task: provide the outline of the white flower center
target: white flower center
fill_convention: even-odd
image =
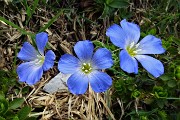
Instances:
[[[81,67],[82,72],[86,74],[88,74],[92,71],[92,67],[90,63],[83,63]]]
[[[129,55],[133,57],[139,53],[137,52],[143,51],[137,47],[139,47],[139,43],[137,44],[136,45],[133,41],[129,46],[126,47],[126,49]]]
[[[37,55],[37,59],[35,60],[35,64],[38,65],[42,65],[44,63],[45,57],[40,55]]]

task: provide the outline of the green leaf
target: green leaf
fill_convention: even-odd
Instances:
[[[106,4],[109,6],[113,8],[124,8],[128,6],[129,6],[129,4],[127,0],[114,0],[111,2]]]
[[[6,120],[6,119],[0,116],[0,120]]]
[[[12,119],[15,115],[16,117],[16,112],[15,114],[12,110],[8,110],[4,116],[6,116],[6,119]]]
[[[31,111],[31,107],[27,106],[25,106],[19,111],[17,112],[19,113],[17,113],[20,120],[22,120],[26,119]]]
[[[18,98],[10,102],[9,107],[9,109],[15,109],[19,107],[23,104],[24,100],[23,98]]]
[[[100,18],[105,18],[110,12],[111,11],[112,11],[110,7],[105,4],[104,5],[104,9],[102,15],[101,14]]]
[[[165,74],[159,77],[159,78],[163,80],[163,81],[167,81],[173,79],[171,74]]]
[[[115,0],[105,0],[107,5],[108,4],[109,4]]]
[[[21,120],[17,117],[19,116],[16,116],[12,119],[15,120]]]
[[[4,98],[4,94],[0,94],[0,115],[4,115],[7,111],[8,109],[8,101]]]
[[[168,87],[175,87],[176,85],[176,81],[175,80],[172,80],[168,81],[167,85],[168,83]]]
[[[29,21],[32,17],[33,13],[34,13],[36,8],[37,8],[39,1],[40,0],[34,0],[34,1],[33,5],[32,10],[28,7],[30,9],[27,9],[27,13],[29,12],[29,15],[27,14],[28,16],[28,20],[27,18],[26,25],[27,25]]]
[[[151,29],[148,33],[148,34],[155,35],[156,33],[156,28]]]
[[[158,108],[156,108],[152,110],[147,112],[142,110],[140,110],[139,109],[138,114],[142,116],[145,115],[149,116],[150,115],[156,112],[157,112]],[[129,116],[130,115],[137,114],[137,112],[133,110],[132,112],[128,113],[125,117]]]
[[[162,109],[167,101],[164,99],[158,99],[157,101],[157,105]]]
[[[5,95],[2,93],[0,93],[0,100],[5,100]]]

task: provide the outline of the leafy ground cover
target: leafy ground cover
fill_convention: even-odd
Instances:
[[[28,0],[16,0],[8,1],[0,1],[0,79],[0,119],[4,120],[45,119],[101,119],[144,120],[180,120],[180,64],[179,58],[180,50],[180,2],[177,0],[129,0],[56,0]],[[57,92],[53,94],[49,94],[41,88],[58,73],[57,62],[55,64],[53,68],[43,74],[43,76],[37,84],[30,86],[19,81],[16,71],[17,66],[23,62],[17,58],[17,54],[26,40],[35,46],[35,35],[43,31],[48,33],[49,37],[49,41],[46,48],[53,50],[56,56],[56,61],[65,53],[74,54],[73,47],[79,40],[90,40],[94,43],[95,49],[102,47],[109,49],[113,55],[114,65],[105,71],[113,78],[113,84],[109,90],[103,93],[96,93],[91,90],[82,95],[73,95],[67,90]],[[151,75],[140,65],[138,74],[129,74],[120,69],[119,64],[119,53],[120,49],[112,44],[110,40],[106,35],[106,30],[114,23],[119,24],[122,19],[138,24],[141,29],[141,39],[150,34],[161,39],[166,52],[160,55],[151,55],[162,62],[165,68],[165,72],[162,76],[155,78]]]

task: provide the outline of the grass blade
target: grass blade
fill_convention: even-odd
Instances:
[[[32,17],[32,16],[36,9],[38,5],[39,1],[40,0],[35,0],[33,4],[32,10],[30,10],[30,13],[26,22],[26,26],[27,25],[29,21]]]
[[[10,21],[0,16],[0,21],[2,21],[11,26],[14,28],[15,28],[23,34],[27,35],[34,36],[34,34],[29,32],[28,32],[17,25]]]
[[[57,12],[59,13],[55,15],[45,26],[41,28],[39,32],[41,32],[45,31],[48,27],[52,25],[52,23],[56,21],[58,17],[62,14],[64,10],[61,10]]]

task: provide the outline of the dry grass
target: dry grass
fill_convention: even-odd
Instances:
[[[29,95],[25,98],[27,103],[28,104],[33,108],[43,107],[43,111],[39,112],[35,114],[31,114],[30,116],[40,115],[42,116],[41,119],[43,120],[48,119],[48,120],[60,119],[64,120],[68,119],[72,119],[93,120],[99,120],[107,119],[106,117],[108,116],[114,120],[116,120],[115,119],[109,108],[106,103],[107,98],[106,97],[110,97],[110,95],[105,97],[106,96],[103,94],[98,93],[100,94],[95,93],[90,89],[86,94],[82,95],[79,96],[70,94],[67,90],[55,93],[56,94],[51,94],[45,93],[40,87],[42,86],[38,86],[38,88],[35,88],[32,91]]]

